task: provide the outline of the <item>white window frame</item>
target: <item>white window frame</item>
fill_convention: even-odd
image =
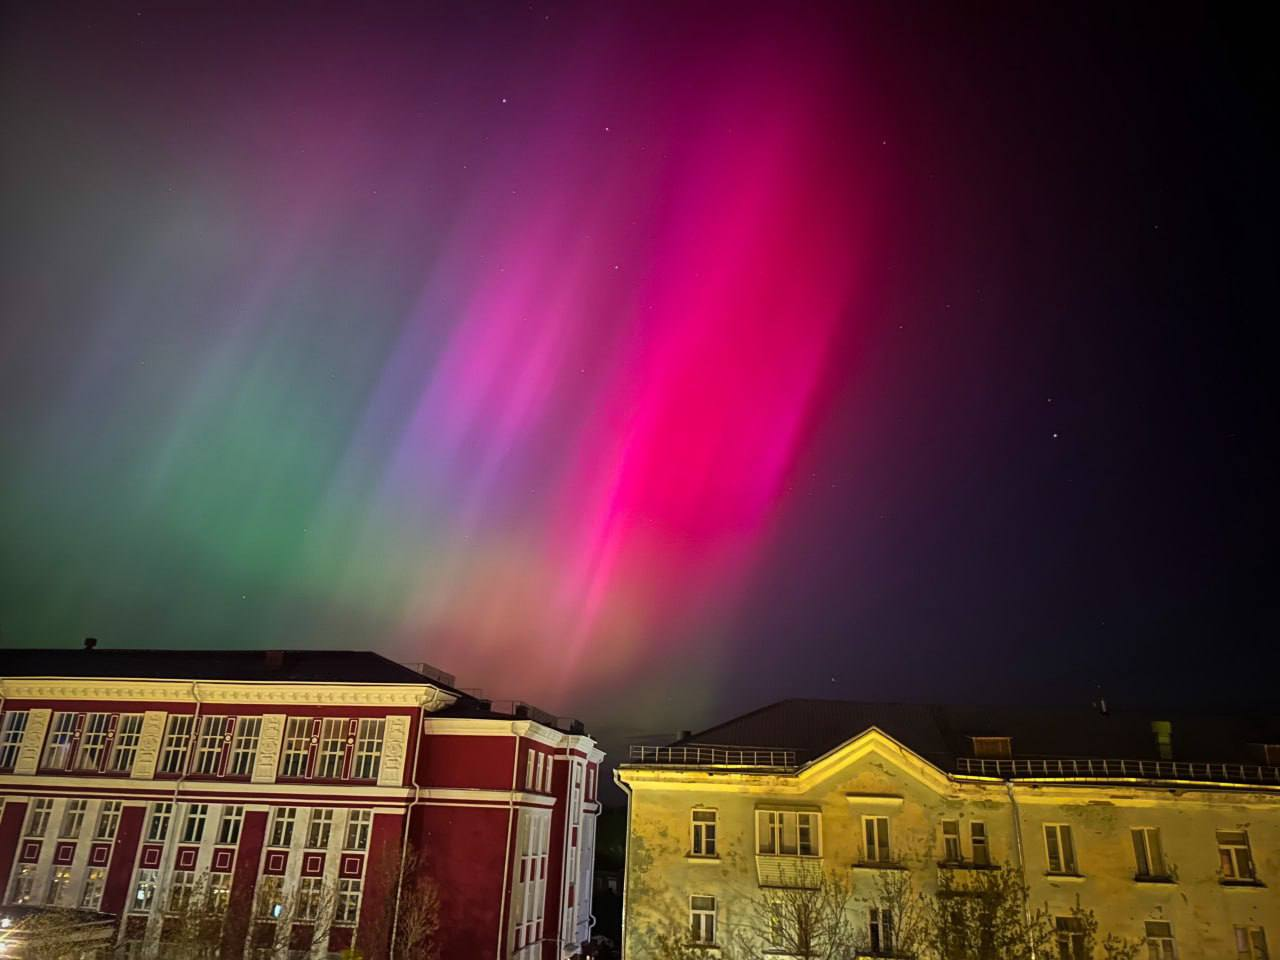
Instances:
[[[1050,875],[1071,876],[1081,875],[1071,825],[1060,823],[1045,823],[1042,830],[1046,861],[1046,873]],[[1057,867],[1054,866],[1055,850],[1059,863]],[[1052,835],[1054,842],[1049,841]]]
[[[1230,883],[1257,883],[1257,868],[1252,853],[1247,829],[1238,828],[1229,830],[1221,829],[1216,832],[1222,881]],[[1231,839],[1238,836],[1239,840]]]
[[[989,838],[984,821],[975,821],[970,821],[970,839],[972,860],[975,865],[984,866],[990,866],[992,862]]]
[[[278,848],[286,848],[291,847],[296,826],[298,807],[275,807],[272,811],[272,816],[268,835],[267,846]]]
[[[245,814],[245,807],[241,805],[226,805],[222,809],[216,841],[218,845],[233,845],[238,844]]]
[[[335,811],[331,808],[311,808],[309,817],[306,840],[306,849],[323,850],[329,847],[331,838]]]
[[[43,837],[47,832],[54,804],[53,798],[36,798],[31,801],[26,827],[23,835],[28,838]]]
[[[146,837],[145,842],[165,842],[172,824],[174,804],[170,802],[153,802],[149,809]]]
[[[58,711],[52,715],[40,764],[41,769],[64,770],[68,768],[74,750],[77,718],[78,714],[72,711]]]
[[[14,874],[8,901],[15,904],[31,903],[34,898],[34,885],[39,865],[32,863],[20,863]]]
[[[1174,936],[1171,922],[1164,920],[1146,920],[1144,924],[1145,942],[1150,960],[1177,960],[1176,942]]]
[[[100,906],[102,896],[105,890],[107,871],[106,867],[90,867],[86,872],[79,900],[79,908],[97,911]]]
[[[1076,916],[1059,915],[1054,917],[1054,941],[1059,957],[1063,960],[1087,960],[1086,950],[1087,946],[1086,932],[1082,919]]]
[[[819,859],[822,855],[822,817],[820,812],[766,807],[756,809],[756,854],[766,856],[793,856]],[[811,845],[811,851],[807,853],[801,852],[800,837],[800,817],[806,818]],[[793,845],[786,842],[789,836],[795,839]],[[766,850],[766,836],[771,849]],[[795,848],[790,850],[785,848],[790,845]]]
[[[50,871],[49,877],[48,892],[45,903],[50,906],[71,906],[72,904],[64,902],[71,889],[73,870],[71,866],[54,865]]]
[[[690,827],[691,833],[690,856],[695,858],[718,859],[717,839],[718,827],[718,811],[713,808],[693,808],[690,815]]]
[[[0,770],[11,770],[16,764],[29,720],[29,710],[12,710],[4,713],[3,721],[0,725]]]
[[[227,769],[226,776],[250,777],[255,763],[261,735],[262,717],[243,717],[237,717],[233,738],[231,754]]]
[[[1135,857],[1135,878],[1140,879],[1166,879],[1169,875],[1164,856],[1159,827],[1140,826],[1131,828],[1131,836]]]
[[[1237,956],[1238,960],[1269,960],[1270,956],[1266,941],[1265,931],[1260,925],[1234,925]]]
[[[281,755],[279,773],[280,778],[295,779],[305,779],[310,752],[311,732],[314,717],[287,717],[285,733]]]
[[[137,870],[132,888],[133,892],[127,912],[142,913],[149,912],[157,891],[159,871],[155,869],[141,868]]]
[[[135,761],[140,741],[144,718],[143,714],[122,714],[118,717],[116,734],[113,742],[107,769],[115,773],[130,773]]]
[[[356,926],[359,921],[363,890],[363,880],[359,878],[343,878],[339,877],[335,901],[335,908],[333,924],[341,927]]]
[[[385,738],[385,718],[372,719],[366,718],[359,721],[351,775],[351,779],[377,781],[380,772],[382,752]]]
[[[373,810],[369,809],[354,809],[349,811],[346,826],[344,832],[344,852],[363,851],[368,849],[371,831]]]
[[[868,934],[873,956],[894,956],[895,930],[892,909],[883,907],[870,907],[868,921]]]
[[[198,844],[202,842],[207,825],[209,812],[209,803],[192,803],[187,804],[181,832],[181,842],[185,844]]]
[[[197,743],[196,754],[194,759],[192,773],[199,776],[215,776],[219,774],[224,753],[233,718],[227,715],[211,715],[203,718]]]
[[[218,913],[225,913],[229,907],[229,903],[233,876],[230,872],[209,873],[209,905],[211,910]]]
[[[118,831],[123,805],[121,800],[107,800],[102,803],[99,812],[94,837],[98,841],[110,841],[114,840]]]
[[[295,897],[297,905],[296,913],[291,919],[296,922],[314,922],[319,920],[323,905],[324,877],[320,876],[305,876],[299,878]]]
[[[69,799],[64,807],[59,830],[58,838],[64,840],[74,840],[79,838],[87,810],[88,801],[84,799]]]
[[[693,894],[689,896],[690,934],[690,943],[702,946],[712,946],[716,945],[718,900],[715,896],[702,894]],[[710,906],[706,905],[709,900]]]
[[[85,719],[79,747],[74,764],[75,770],[83,772],[95,772],[101,769],[106,758],[112,714],[104,713],[88,713]]]
[[[532,748],[528,748],[527,753],[525,783],[525,791],[532,791],[534,783],[535,750]]]
[[[171,714],[168,719],[164,740],[156,770],[157,774],[178,775],[184,774],[189,756],[192,736],[195,724],[194,714]]]
[[[956,819],[942,819],[941,825],[943,853],[942,862],[950,864],[961,864],[964,860],[960,828],[960,821]]]
[[[338,780],[343,778],[347,746],[349,722],[348,718],[322,718],[314,779]]]
[[[165,904],[166,913],[175,914],[183,912],[191,905],[192,897],[196,890],[197,882],[197,873],[193,870],[176,869],[171,872],[167,886],[167,900]]]
[[[862,830],[863,862],[871,864],[886,863],[894,863],[890,820],[888,816],[871,814],[861,816]]]

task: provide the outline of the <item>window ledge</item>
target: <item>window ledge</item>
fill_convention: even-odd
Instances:
[[[905,871],[909,869],[904,863],[897,861],[858,861],[851,865],[853,869],[862,870],[878,870]]]
[[[1265,888],[1266,885],[1257,879],[1219,879],[1220,886],[1230,888],[1257,889]]]
[[[1171,875],[1143,875],[1139,874],[1134,876],[1134,882],[1139,884],[1160,885],[1172,885],[1177,882]]]
[[[694,854],[686,854],[684,858],[687,862],[694,863],[718,863],[722,861],[718,854],[713,856]]]
[[[1079,873],[1067,873],[1047,872],[1043,875],[1049,880],[1082,881],[1087,879],[1086,875]]]
[[[958,870],[974,870],[978,871],[997,870],[1001,869],[1000,864],[980,864],[970,861],[938,861],[936,865],[939,869]]]

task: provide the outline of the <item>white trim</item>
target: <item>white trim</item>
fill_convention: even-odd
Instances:
[[[457,701],[458,696],[432,684],[274,681],[164,680],[120,677],[84,678],[50,677],[6,677],[0,684],[6,699],[79,701],[84,700],[136,700],[196,703],[191,684],[200,684],[200,703],[355,705],[362,706],[420,707],[424,698],[432,698],[443,708]]]

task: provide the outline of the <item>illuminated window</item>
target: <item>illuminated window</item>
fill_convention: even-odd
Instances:
[[[1146,942],[1149,960],[1176,960],[1175,944],[1170,923],[1165,921],[1145,921]]]
[[[865,862],[870,863],[878,863],[891,862],[892,858],[889,839],[889,818],[881,816],[863,816],[863,830]]]
[[[78,839],[81,830],[87,806],[87,801],[82,799],[73,799],[68,802],[63,814],[59,835],[60,839]]]
[[[288,718],[280,769],[280,777],[296,778],[305,777],[310,747],[310,731],[312,724],[311,718],[295,718]]]
[[[232,718],[228,716],[208,716],[203,719],[199,739],[194,767],[194,772],[199,775],[218,775],[227,739],[231,728]]]
[[[1044,830],[1048,867],[1048,873],[1054,874],[1071,875],[1077,874],[1077,867],[1070,825],[1056,824],[1045,824]]]
[[[1251,853],[1247,831],[1220,831],[1217,834],[1222,879],[1226,881],[1249,882],[1256,882],[1256,873]]]
[[[1267,947],[1264,929],[1256,926],[1242,926],[1238,925],[1234,927],[1237,960],[1269,960],[1270,956]]]
[[[103,713],[91,713],[86,717],[79,751],[75,763],[75,769],[82,771],[95,771],[100,770],[105,757],[111,719],[111,715]]]
[[[279,807],[274,809],[270,833],[269,845],[277,847],[287,847],[291,845],[297,814],[297,808],[289,807]]]
[[[300,921],[314,921],[320,918],[323,902],[323,878],[317,876],[301,877],[298,883],[296,919]]]
[[[869,912],[869,936],[871,944],[871,950],[874,955],[892,956],[894,949],[894,929],[892,911],[887,908],[871,908]]]
[[[362,880],[350,878],[339,878],[335,906],[334,924],[345,926],[352,926],[356,924],[359,918],[362,889]]]
[[[157,772],[168,774],[181,774],[186,765],[194,723],[194,716],[187,714],[170,715]]]
[[[217,842],[224,845],[237,844],[240,835],[244,814],[244,807],[235,805],[223,807]]]
[[[257,908],[256,912],[259,917],[266,919],[277,919],[284,913],[283,890],[283,877],[274,875],[260,877],[258,882],[256,896]]]
[[[53,800],[49,798],[37,798],[32,803],[25,834],[28,837],[43,837],[47,830],[53,807]]]
[[[970,821],[970,832],[973,862],[980,866],[988,866],[991,862],[988,840],[984,822],[978,821]]]
[[[713,858],[717,856],[716,842],[717,822],[717,812],[713,810],[693,810],[691,816],[691,827],[692,833],[691,854],[696,857],[704,857]]]
[[[8,770],[13,768],[16,763],[29,718],[29,711],[10,711],[4,714],[3,722],[0,726],[0,770]]]
[[[10,894],[9,902],[16,904],[30,903],[33,898],[33,889],[37,868],[37,864],[20,864],[14,877]]]
[[[49,889],[46,903],[51,906],[70,906],[69,900],[72,871],[71,867],[55,867],[51,872]]]
[[[139,714],[120,715],[109,764],[110,771],[126,773],[130,772],[135,761],[143,723],[143,716]]]
[[[207,820],[209,808],[209,804],[190,804],[187,808],[186,817],[183,824],[182,837],[182,843],[198,843],[202,841]]]
[[[344,844],[344,849],[350,851],[361,851],[367,849],[372,819],[372,810],[351,810],[348,819]]]
[[[376,780],[379,773],[385,726],[385,721],[381,719],[367,719],[359,721],[358,733],[352,777],[356,779],[369,780]]]
[[[224,913],[228,910],[231,889],[232,873],[216,873],[209,876],[209,903],[212,910],[219,913]]]
[[[79,906],[83,909],[98,910],[105,887],[106,872],[105,868],[90,868],[87,872],[81,894]]]
[[[348,720],[328,718],[322,721],[320,744],[315,776],[324,779],[338,779],[342,777],[346,751]]]
[[[228,769],[228,775],[240,777],[249,776],[252,771],[260,739],[262,718],[258,717],[242,717],[237,720],[231,758]]]
[[[188,870],[174,870],[171,875],[168,887],[169,895],[167,910],[171,913],[183,913],[191,903],[193,892],[196,886],[196,872]]]
[[[1159,829],[1147,827],[1130,830],[1135,854],[1136,876],[1143,879],[1160,879],[1168,876],[1163,854]]]
[[[1086,951],[1086,934],[1083,922],[1080,917],[1070,916],[1057,916],[1055,920],[1055,936],[1059,960],[1090,960]]]
[[[334,817],[334,811],[330,809],[312,809],[309,821],[306,846],[311,849],[326,849],[329,845]]]
[[[122,802],[117,800],[108,800],[103,803],[100,810],[94,839],[102,841],[109,841],[114,839],[118,829],[122,808]]]
[[[77,714],[69,712],[58,712],[53,715],[41,763],[42,767],[50,769],[66,769],[73,749]]]
[[[820,856],[820,826],[818,813],[760,810],[757,814],[757,854],[813,856]]]
[[[943,841],[943,862],[955,864],[962,862],[960,827],[958,820],[943,820],[941,824]]]
[[[152,803],[147,835],[147,840],[153,842],[161,842],[166,839],[173,810],[173,804],[170,802]]]
[[[148,912],[155,897],[158,875],[158,871],[153,869],[138,869],[133,896],[129,909],[133,912]]]
[[[712,896],[695,895],[690,897],[691,942],[695,944],[711,945],[716,943],[716,898]]]
[[[975,758],[1007,760],[1012,759],[1011,737],[972,737]]]

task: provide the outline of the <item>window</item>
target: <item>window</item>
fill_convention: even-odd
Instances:
[[[541,940],[545,909],[546,867],[549,847],[550,813],[526,813],[521,815],[519,872],[516,878],[517,905],[513,907],[513,918],[516,923],[516,938],[517,950]]]
[[[693,810],[691,816],[691,829],[692,833],[691,850],[691,856],[712,858],[717,857],[716,841],[717,821],[717,812],[713,810]]]
[[[316,876],[301,877],[298,883],[296,919],[300,921],[314,921],[319,919],[323,903],[323,878]]]
[[[1136,876],[1141,879],[1163,879],[1169,875],[1164,861],[1159,828],[1136,828],[1131,831],[1132,842],[1135,854]]]
[[[174,870],[171,875],[169,886],[168,913],[181,913],[187,909],[191,902],[196,883],[196,872],[189,870]]]
[[[252,771],[260,738],[262,719],[258,717],[247,718],[243,717],[237,720],[231,758],[228,768],[228,775],[239,777],[249,776]]]
[[[137,875],[134,895],[129,909],[134,912],[149,912],[155,894],[158,876],[158,871],[153,869],[139,869]]]
[[[818,815],[814,813],[783,811],[757,811],[758,853],[809,856],[818,856],[820,849]]]
[[[1048,867],[1048,873],[1054,874],[1077,875],[1077,868],[1070,825],[1046,824],[1044,828]]]
[[[161,842],[166,840],[174,805],[170,802],[152,803],[147,835],[147,840],[153,842]]]
[[[1080,917],[1070,916],[1060,916],[1055,918],[1055,936],[1059,960],[1089,960],[1086,950],[1086,936],[1083,922]]]
[[[109,841],[114,839],[118,829],[122,808],[122,802],[117,800],[109,800],[103,802],[99,815],[94,837],[96,840]]]
[[[131,771],[136,756],[144,718],[141,714],[128,714],[120,716],[108,768],[114,772],[127,773]]]
[[[219,913],[225,913],[229,905],[232,877],[232,873],[214,873],[209,876],[209,903],[212,910]]]
[[[975,758],[1007,760],[1012,759],[1011,737],[972,737]]]
[[[525,785],[526,792],[533,789],[534,779],[535,751],[531,748],[527,750],[526,766]]]
[[[58,712],[53,715],[41,763],[42,767],[53,769],[65,769],[70,759],[74,742],[77,714],[69,712]]]
[[[227,716],[208,716],[203,719],[194,767],[194,773],[201,775],[218,775],[226,742],[230,729],[232,718]]]
[[[1170,721],[1164,720],[1157,720],[1151,722],[1151,727],[1156,739],[1158,756],[1162,760],[1171,760],[1173,756],[1172,745],[1172,725]]]
[[[187,808],[186,816],[183,824],[182,837],[182,843],[198,843],[202,841],[207,820],[209,808],[208,804],[190,804]]]
[[[1248,839],[1247,831],[1220,831],[1217,835],[1222,877],[1223,881],[1248,882],[1256,882],[1256,875]]]
[[[219,844],[231,845],[238,843],[244,815],[244,806],[224,806],[222,813],[217,840]]]
[[[1263,744],[1263,749],[1265,764],[1273,766],[1280,766],[1280,744]]]
[[[91,713],[86,717],[80,747],[75,764],[76,769],[82,771],[96,771],[101,769],[105,757],[111,719],[111,715],[102,713]]]
[[[190,746],[190,741],[194,723],[194,716],[185,714],[170,716],[167,730],[158,768],[158,772],[166,774],[179,774],[184,771]]]
[[[346,750],[348,721],[344,719],[335,719],[329,718],[322,721],[320,744],[315,777],[327,779],[338,779],[342,777]]]
[[[334,925],[354,925],[358,922],[362,888],[362,879],[339,878],[335,906]]]
[[[892,956],[894,948],[894,932],[892,912],[889,908],[870,908],[869,933],[872,953],[876,955]]]
[[[331,809],[312,809],[310,817],[307,838],[307,847],[313,849],[326,849],[329,845],[335,811]]]
[[[72,869],[68,867],[55,867],[51,872],[49,889],[46,903],[51,906],[68,906],[67,900],[71,881]]]
[[[385,726],[385,721],[381,719],[374,720],[366,719],[359,722],[358,733],[352,777],[356,779],[376,780],[379,773],[382,748]]]
[[[973,863],[980,866],[989,866],[991,862],[989,845],[984,822],[978,821],[970,821],[970,832],[972,852]]]
[[[260,918],[277,919],[282,915],[284,909],[283,896],[283,877],[274,875],[260,877],[258,882],[256,896],[257,908],[256,913]]]
[[[16,762],[27,725],[29,715],[29,711],[11,711],[4,714],[3,722],[0,726],[0,768],[5,770],[12,769]]]
[[[280,777],[300,778],[305,776],[309,757],[311,718],[288,718],[280,767]]]
[[[691,942],[695,944],[714,944],[716,931],[716,898],[712,896],[705,896],[693,895],[690,899],[691,933]]]
[[[32,803],[25,835],[29,837],[43,837],[47,830],[53,807],[53,800],[49,798],[35,799]]]
[[[14,876],[9,901],[16,904],[29,903],[33,900],[32,894],[37,867],[36,864],[21,864]]]
[[[105,886],[106,872],[105,868],[90,868],[87,872],[79,903],[81,909],[98,910]]]
[[[1175,945],[1170,922],[1164,921],[1145,921],[1146,942],[1149,960],[1176,960]]]
[[[350,851],[359,851],[367,849],[368,845],[372,816],[372,810],[351,810],[348,820],[344,845],[344,849]]]
[[[68,802],[63,814],[59,835],[60,839],[78,839],[81,830],[87,806],[87,801],[82,799],[73,799]]]
[[[547,775],[544,777],[544,765],[547,758],[545,754],[538,752],[536,761],[537,767],[535,784],[535,788],[539,793],[549,788],[549,769],[545,771]]]
[[[269,846],[286,847],[291,845],[297,814],[297,808],[289,807],[277,807],[273,812],[269,842]]]
[[[953,864],[962,862],[963,859],[961,845],[960,826],[957,820],[942,820],[943,849],[943,862]]]
[[[889,821],[887,817],[875,816],[863,816],[863,825],[865,861],[869,863],[879,863],[891,861],[891,854],[889,842]]]
[[[1253,926],[1234,926],[1237,960],[1269,960],[1270,955],[1267,948],[1264,928]]]

